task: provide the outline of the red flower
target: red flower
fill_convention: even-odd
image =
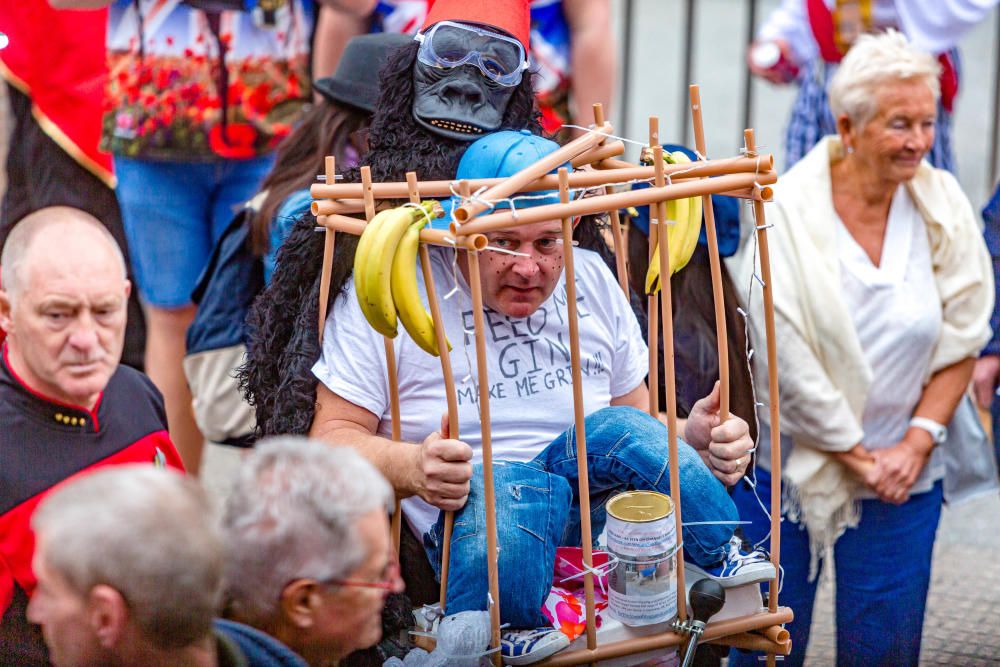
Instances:
[[[230,84],[228,91],[228,103],[232,105],[237,105],[241,103],[243,95],[245,91],[245,86],[242,81],[238,80]]]
[[[264,115],[268,112],[273,105],[269,99],[270,87],[268,83],[263,83],[255,87],[247,99],[247,103],[249,107],[259,114]]]
[[[172,77],[166,68],[162,68],[157,71],[156,78],[156,87],[161,90],[164,90],[168,88]]]
[[[188,58],[189,58],[193,57],[194,53],[192,49],[188,47],[184,49],[184,56]]]
[[[180,98],[190,103],[197,100],[201,92],[200,86],[194,82],[183,87],[179,92]]]
[[[226,127],[226,133],[224,139],[222,124],[217,124],[212,127],[209,133],[209,145],[212,151],[225,158],[240,159],[255,157],[254,141],[257,133],[252,125],[245,123],[229,123]]]
[[[288,90],[287,92],[288,98],[296,98],[301,97],[301,89],[298,78],[294,72],[289,72],[288,81]]]
[[[174,42],[174,41],[173,37],[168,35],[165,39],[166,43],[168,46],[172,46]]]

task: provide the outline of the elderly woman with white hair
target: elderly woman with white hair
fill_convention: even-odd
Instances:
[[[793,653],[784,664],[801,665],[806,652],[819,568],[835,570],[838,665],[917,665],[935,535],[942,503],[943,453],[948,425],[969,383],[975,358],[988,337],[993,291],[990,259],[970,203],[953,177],[923,161],[934,139],[938,65],[932,56],[914,50],[899,32],[862,36],[843,60],[829,90],[839,136],[828,136],[778,181],[768,215],[781,383],[781,419],[784,490],[781,561],[785,578],[779,601],[796,612],[791,628]],[[747,480],[734,491],[741,516],[755,521],[746,531],[751,540],[765,540],[769,525]],[[770,485],[767,410],[763,409],[756,493],[765,498]],[[755,246],[750,242],[733,261],[734,275],[749,279],[755,268]],[[750,298],[753,344],[764,349],[758,284]],[[768,401],[764,355],[754,356],[759,401]],[[757,664],[755,658],[733,654],[732,664]]]
[[[222,528],[228,554],[224,579],[225,615],[275,637],[315,667],[335,663],[354,651],[367,648],[380,641],[382,630],[381,613],[388,593],[401,593],[403,586],[390,536],[388,514],[392,505],[392,490],[380,473],[354,450],[293,436],[284,436],[262,441],[244,462],[227,499]]]

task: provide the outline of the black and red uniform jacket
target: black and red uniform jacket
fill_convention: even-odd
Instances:
[[[31,565],[35,541],[30,525],[30,518],[38,503],[57,485],[75,476],[109,465],[129,463],[146,463],[183,469],[181,460],[169,438],[162,397],[146,376],[126,366],[119,366],[92,410],[62,403],[46,397],[26,385],[9,366],[5,344],[0,369],[0,614],[0,665],[48,665],[46,651],[39,628],[26,621],[27,602],[37,583]]]

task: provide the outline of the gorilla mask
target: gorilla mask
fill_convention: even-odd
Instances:
[[[414,91],[413,116],[418,123],[435,134],[460,141],[470,141],[500,128],[509,101],[527,66],[524,48],[518,40],[496,31],[475,25],[450,21],[441,21],[416,37],[420,44],[413,72]]]

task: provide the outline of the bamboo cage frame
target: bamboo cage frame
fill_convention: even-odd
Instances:
[[[616,278],[627,297],[629,284],[619,208],[649,205],[651,222],[666,221],[666,201],[701,195],[708,239],[719,348],[722,417],[729,416],[728,364],[720,263],[711,202],[712,193],[741,197],[752,201],[763,291],[770,400],[772,474],[780,479],[779,402],[773,295],[763,202],[771,200],[770,185],[777,181],[772,155],[756,153],[753,130],[744,131],[744,156],[711,160],[706,158],[698,86],[691,86],[690,95],[699,161],[671,166],[663,162],[657,118],[650,118],[649,146],[654,156],[653,166],[639,166],[613,158],[623,152],[622,141],[608,141],[613,130],[599,104],[594,104],[595,129],[507,179],[420,182],[409,172],[405,183],[372,183],[369,169],[361,169],[362,183],[336,184],[334,158],[326,158],[325,182],[312,185],[312,210],[325,233],[320,295],[319,338],[324,328],[336,231],[360,235],[377,210],[377,199],[419,201],[421,196],[442,197],[459,193],[465,202],[455,210],[449,230],[422,229],[419,250],[429,309],[436,331],[447,400],[449,437],[459,438],[457,397],[427,245],[465,249],[469,260],[469,281],[473,307],[486,516],[487,562],[490,595],[491,647],[499,648],[500,626],[498,558],[485,326],[478,254],[487,247],[486,233],[541,221],[561,219],[564,245],[571,247],[574,217],[608,212],[616,260]],[[597,641],[590,509],[573,252],[568,252],[564,264],[577,449],[586,617],[586,648],[561,652],[537,664],[558,666],[583,664],[682,645],[689,639],[683,628],[599,645]],[[649,412],[658,418],[658,337],[662,329],[663,339],[669,462],[678,461],[672,312],[667,224],[657,224],[650,229],[649,257],[659,245],[660,295],[649,295]],[[746,616],[707,623],[700,641],[766,652],[769,666],[791,650],[789,635],[782,625],[793,620],[792,610],[778,605],[778,577],[771,582],[767,608]],[[558,188],[560,202],[518,210],[491,211],[493,200]],[[399,401],[393,340],[384,338],[389,383],[393,440],[399,441]],[[780,487],[772,484],[770,552],[777,573],[780,567]],[[440,593],[441,609],[445,611],[453,513],[446,513]],[[683,549],[676,550],[678,622],[687,618]],[[669,471],[677,534],[682,532],[679,471],[673,463]],[[646,189],[615,192],[616,186],[641,180],[653,183]],[[599,194],[572,200],[572,188],[598,188]],[[398,501],[393,521],[394,541],[398,550],[400,517]],[[343,215],[355,211],[360,202],[365,221]],[[492,663],[500,665],[499,651],[492,652]],[[569,172],[565,163],[584,170]]]

